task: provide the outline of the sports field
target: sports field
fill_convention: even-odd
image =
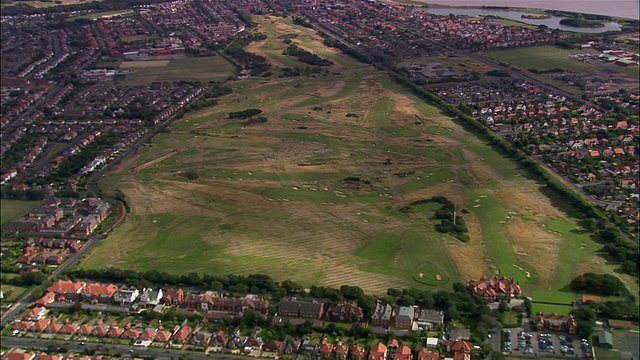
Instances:
[[[329,76],[277,78],[278,69],[271,78],[250,78],[229,83],[235,92],[219,99],[219,106],[191,113],[154,138],[152,148],[141,149],[105,176],[99,186],[107,193],[123,190],[133,210],[124,223],[83,260],[81,266],[92,269],[110,265],[139,270],[155,269],[175,273],[247,274],[264,272],[278,280],[290,279],[305,285],[357,285],[372,293],[384,293],[388,287],[448,288],[452,283],[495,274],[514,276],[526,290],[560,290],[580,271],[611,271],[596,255],[598,246],[586,236],[577,240],[585,244],[579,257],[568,253],[577,245],[573,230],[577,222],[540,192],[540,185],[517,166],[435,108],[407,93],[382,73],[323,46],[320,38],[313,30],[292,25],[288,19],[261,16],[258,27],[269,39],[249,45],[248,50],[266,56],[274,66],[306,66],[283,54],[285,37],[301,48],[333,61]],[[411,212],[399,211],[411,202],[441,195],[453,201],[468,225],[470,241],[465,244],[451,236],[435,232],[433,216],[438,207],[426,205],[414,206]],[[250,108],[260,108],[269,121],[251,126],[227,118],[228,113]],[[190,181],[178,173],[193,169],[200,177]]]
[[[22,201],[16,200],[2,199],[0,202],[0,222],[2,225],[9,221],[14,221],[27,213],[28,211],[42,203],[39,201]]]
[[[133,74],[126,80],[120,80],[121,84],[134,85],[148,84],[154,82],[195,81],[200,81],[204,82],[213,81],[223,81],[231,75],[235,74],[235,66],[218,54],[217,56],[194,58],[189,57],[183,59],[148,61],[126,61],[119,64],[119,67],[124,70],[134,70]]]

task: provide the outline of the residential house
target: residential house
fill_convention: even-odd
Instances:
[[[412,329],[415,312],[415,308],[412,306],[404,307],[406,306],[396,306],[396,314],[394,322],[394,326],[398,329],[403,329],[407,330]]]
[[[118,290],[117,286],[113,284],[106,285],[98,283],[94,283],[88,285],[83,288],[81,292],[81,296],[83,301],[89,301],[93,302],[106,303],[110,301]]]
[[[124,284],[114,295],[114,302],[123,305],[128,304],[132,304],[139,296],[139,290],[133,286],[128,287]]]
[[[340,342],[338,342],[335,347],[334,352],[336,360],[346,360],[349,354],[349,346]]]
[[[322,316],[324,308],[324,304],[316,300],[308,301],[299,301],[293,297],[291,300],[280,300],[278,307],[278,312],[279,316],[290,316],[308,318],[315,318],[320,319]]]
[[[108,330],[105,335],[107,337],[116,339],[121,337],[124,331],[124,330],[116,326],[111,326]]]
[[[323,359],[331,359],[333,356],[333,352],[334,348],[332,344],[327,341],[327,338],[323,338],[319,351],[320,353],[320,357]]]
[[[185,297],[184,291],[181,289],[169,289],[167,291],[162,299],[162,303],[166,305],[180,306],[179,305],[184,301]]]
[[[351,360],[365,360],[366,350],[365,348],[356,344],[355,343],[352,347],[350,352]]]
[[[21,349],[13,348],[3,355],[2,360],[34,360],[36,356],[35,353],[31,352],[25,352]]]
[[[358,322],[362,321],[363,315],[363,310],[354,303],[342,303],[328,309],[326,315],[326,319],[330,321],[348,323]]]
[[[54,321],[50,321],[48,325],[45,327],[44,332],[48,333],[52,333],[54,334],[59,332],[62,326],[62,324],[57,323]]]
[[[37,300],[35,304],[38,306],[42,307],[54,301],[55,301],[55,293],[50,291],[49,291],[44,295],[38,300]]]
[[[135,340],[139,338],[140,334],[140,333],[138,330],[130,328],[131,329],[128,329],[124,330],[120,336],[121,338],[126,339]]]
[[[263,350],[262,357],[268,357],[272,358],[279,357],[283,354],[285,346],[284,342],[273,340],[272,340],[268,342],[263,346]]]
[[[534,317],[534,324],[538,330],[546,329],[555,332],[565,332],[571,334],[577,334],[577,329],[578,323],[572,315],[565,316],[556,314],[546,315],[539,311]]]
[[[59,333],[64,334],[72,335],[77,333],[78,329],[78,327],[76,324],[72,323],[68,323],[66,324],[65,324],[60,328]]]
[[[63,356],[62,354],[58,354],[50,355],[43,352],[36,356],[37,357],[33,360],[60,360],[64,357]]]
[[[411,348],[405,345],[401,345],[396,349],[394,357],[395,360],[413,360],[413,357]]]
[[[189,341],[189,344],[194,346],[203,347],[207,348],[211,340],[212,334],[210,333],[198,332],[193,335]]]
[[[246,353],[249,353],[255,351],[257,352],[262,350],[264,343],[261,338],[248,338],[244,344],[244,349]]]
[[[473,347],[471,343],[462,339],[461,341],[447,341],[447,349],[453,356],[454,360],[471,360],[470,354]]]
[[[29,330],[33,332],[44,332],[46,328],[49,324],[51,321],[50,319],[47,318],[39,320],[33,324]]]
[[[192,328],[187,325],[183,325],[183,326],[176,327],[173,334],[172,339],[175,342],[183,344],[186,344],[189,336],[192,330]]]
[[[444,313],[441,311],[429,309],[420,309],[419,315],[417,319],[416,318],[416,323],[419,327],[428,329],[431,328],[441,326],[444,324]]]
[[[37,306],[32,309],[29,312],[24,318],[24,320],[35,321],[41,320],[46,314],[46,309],[42,307]]]
[[[440,360],[440,356],[439,353],[430,351],[426,348],[422,348],[418,353],[417,356],[417,360]]]
[[[522,295],[521,286],[517,284],[513,278],[507,278],[503,276],[501,277],[496,276],[492,278],[483,277],[477,281],[468,281],[468,288],[471,293],[484,299],[489,302],[502,301],[508,301],[513,298],[517,298]]]
[[[93,328],[91,326],[84,324],[86,325],[81,325],[79,329],[77,330],[77,334],[83,336],[90,336],[92,332]]]
[[[146,341],[152,341],[154,340],[157,333],[157,329],[153,329],[149,328],[151,329],[146,329],[140,333],[139,337],[137,337],[141,340]]]
[[[83,288],[87,285],[83,282],[73,282],[69,280],[59,280],[55,283],[46,289],[56,294],[56,299],[59,301],[75,301],[79,299]]]
[[[154,290],[151,288],[144,288],[140,295],[140,301],[141,305],[144,305],[148,307],[152,307],[159,304],[160,300],[162,299],[163,295],[162,289]]]
[[[220,351],[226,347],[228,340],[228,338],[224,332],[224,331],[220,330],[215,334],[213,334],[210,340],[210,346],[219,349],[218,351]]]
[[[377,343],[370,349],[369,354],[368,360],[387,360],[387,347],[381,343]]]
[[[371,317],[371,324],[375,326],[380,326],[387,327],[390,325],[391,317],[393,313],[393,309],[391,305],[378,301]]]
[[[109,332],[110,328],[107,326],[101,325],[103,326],[97,326],[92,329],[91,336],[97,337],[100,338],[104,337]]]
[[[157,342],[168,342],[171,337],[171,332],[165,331],[158,331],[156,334],[154,341]]]

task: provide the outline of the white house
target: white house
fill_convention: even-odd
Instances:
[[[125,304],[130,304],[134,302],[140,295],[139,290],[133,286],[129,287],[123,285],[114,295],[114,302],[124,305]]]

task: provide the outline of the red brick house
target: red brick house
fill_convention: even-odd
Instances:
[[[190,326],[185,325],[180,327],[179,327],[174,331],[173,338],[174,341],[177,342],[184,344],[186,343],[190,334],[192,330]]]
[[[185,297],[184,291],[181,289],[171,289],[167,290],[162,299],[162,303],[166,305],[172,305],[176,306],[180,305],[184,301]]]
[[[535,315],[534,320],[535,327],[539,330],[546,329],[555,332],[565,332],[571,334],[577,334],[577,330],[578,322],[574,319],[572,315],[565,316],[556,314],[546,315],[540,312]]]
[[[508,301],[513,298],[517,298],[522,295],[521,286],[517,284],[513,278],[500,277],[496,276],[492,278],[483,277],[477,281],[468,281],[468,290],[473,294],[480,297],[489,302],[502,301]]]
[[[349,352],[349,346],[341,342],[337,342],[339,343],[335,346],[334,352],[336,360],[346,360],[348,356]]]
[[[80,299],[80,294],[82,290],[87,284],[83,282],[73,282],[69,280],[59,280],[47,289],[47,290],[55,293],[57,299],[61,301],[60,297],[61,297],[68,301],[74,301]]]
[[[440,356],[439,353],[435,352],[430,352],[427,348],[423,348],[418,352],[417,356],[417,360],[440,360]]]
[[[350,355],[352,360],[363,360],[365,359],[366,349],[363,347],[356,344],[351,348]]]
[[[411,360],[413,359],[412,352],[411,348],[405,345],[401,345],[396,349],[395,354],[395,360]]]
[[[328,342],[326,338],[324,338],[321,345],[319,350],[320,356],[323,359],[331,359],[332,357],[334,348],[332,344]]]
[[[358,322],[362,321],[363,317],[363,310],[354,303],[342,303],[328,309],[325,318],[330,321],[348,323]]]
[[[380,343],[375,344],[370,350],[368,359],[371,360],[386,360],[387,356],[387,348],[384,344]]]
[[[102,303],[106,303],[110,301],[115,293],[118,291],[118,287],[112,284],[106,285],[97,283],[93,283],[88,285],[81,290],[81,296],[83,301],[96,301]]]

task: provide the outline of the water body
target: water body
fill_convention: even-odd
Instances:
[[[615,22],[606,22],[603,27],[577,27],[564,25],[560,24],[561,17],[554,16],[549,18],[541,19],[530,19],[522,18],[521,15],[526,13],[514,10],[493,9],[473,8],[429,8],[426,12],[433,14],[446,16],[450,14],[459,15],[467,15],[471,16],[480,15],[484,16],[491,15],[513,20],[520,21],[524,23],[535,25],[545,25],[552,29],[558,29],[568,31],[587,33],[600,33],[608,31],[621,31],[621,25]]]
[[[501,6],[537,9],[559,10],[572,12],[605,15],[631,19],[640,19],[640,0],[419,0],[426,3],[454,6]]]

